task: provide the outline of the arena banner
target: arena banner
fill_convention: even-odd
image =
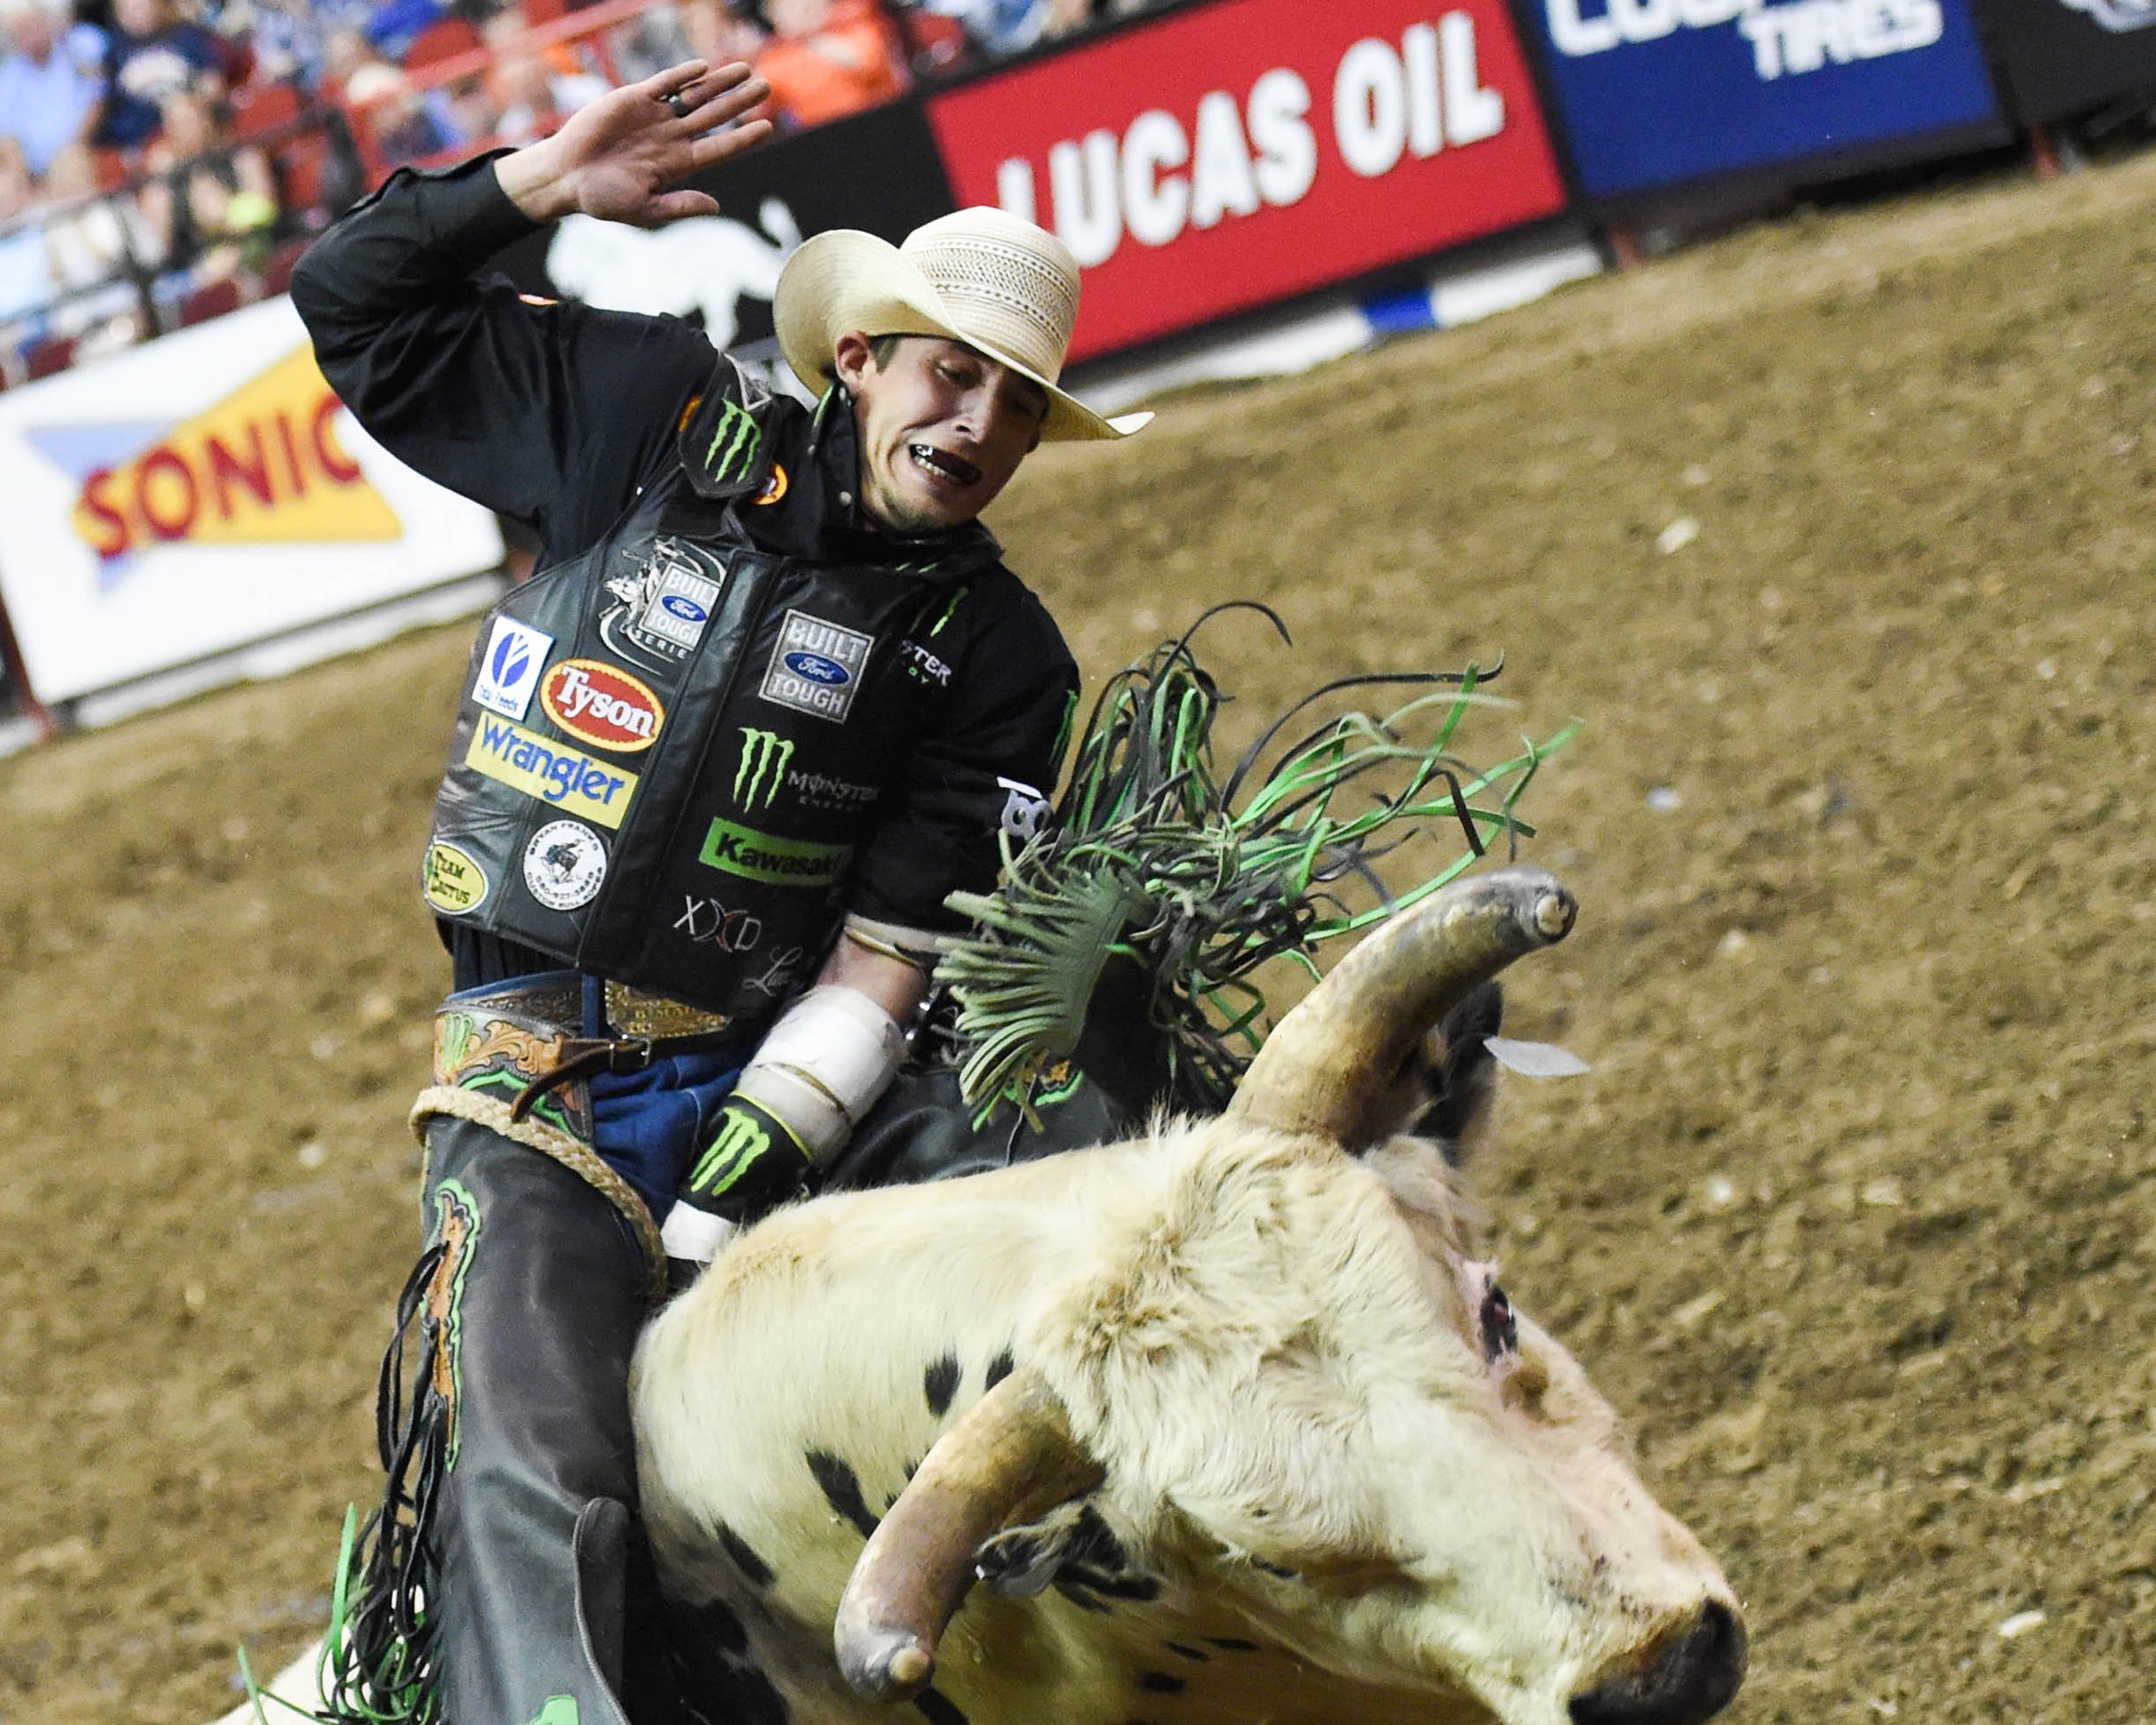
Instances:
[[[2009,104],[2016,120],[2025,125],[2047,125],[2086,114],[2126,99],[2156,95],[2156,0],[1973,0],[2006,89]]]
[[[584,300],[609,309],[691,316],[721,348],[765,341],[773,335],[771,300],[783,262],[806,236],[835,227],[865,229],[896,242],[913,228],[956,208],[921,105],[910,98],[784,137],[686,182],[716,198],[722,208],[717,216],[690,218],[651,232],[574,216],[501,254],[495,264],[526,291]]]
[[[959,203],[996,203],[1057,231],[1084,268],[1084,295],[1071,357],[1092,357],[1559,213],[1568,201],[1521,41],[1502,0],[1216,0],[980,78],[928,98],[927,114]]]
[[[1902,143],[1916,156],[1923,141],[1958,143],[2002,125],[1974,23],[1963,0],[1520,0],[1535,21],[1548,76],[1581,188],[1590,198],[1606,198],[1835,157],[1876,162]]]
[[[0,397],[0,591],[35,695],[47,703],[65,701],[365,608],[497,566],[503,551],[494,515],[418,477],[365,436],[324,382],[290,302],[280,298]]]

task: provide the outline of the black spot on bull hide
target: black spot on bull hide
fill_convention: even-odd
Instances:
[[[833,1510],[850,1522],[865,1539],[875,1532],[878,1522],[867,1507],[859,1478],[850,1464],[829,1452],[811,1450],[803,1455],[814,1478]]]
[[[916,1697],[914,1702],[916,1708],[932,1725],[968,1725],[968,1716],[957,1706],[932,1686]]]
[[[1171,1641],[1163,1644],[1167,1650],[1187,1660],[1200,1662],[1208,1661],[1211,1656],[1202,1650]]]
[[[719,1540],[727,1555],[744,1577],[757,1588],[767,1588],[774,1579],[773,1573],[753,1549],[731,1528],[721,1522],[716,1529]]]
[[[1184,1679],[1168,1673],[1154,1671],[1149,1671],[1141,1675],[1138,1681],[1139,1686],[1148,1692],[1160,1694],[1179,1694],[1187,1686]]]
[[[1011,1349],[1006,1348],[998,1353],[988,1365],[985,1378],[984,1389],[992,1389],[1014,1370],[1014,1358]]]
[[[927,1368],[924,1374],[924,1395],[929,1411],[938,1419],[948,1410],[960,1379],[961,1366],[955,1354],[946,1353]]]
[[[721,1720],[725,1725],[790,1725],[786,1702],[769,1680],[747,1657],[747,1636],[732,1610],[717,1600],[697,1607],[671,1600],[665,1605],[664,1666],[667,1688],[654,1693],[646,1677],[637,1695],[636,1717],[706,1725]]]

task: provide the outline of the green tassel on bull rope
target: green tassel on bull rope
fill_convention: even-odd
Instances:
[[[1491,768],[1475,768],[1454,752],[1455,737],[1471,709],[1502,704],[1480,692],[1497,670],[1355,676],[1328,683],[1293,705],[1266,729],[1223,782],[1212,759],[1212,729],[1225,698],[1192,654],[1192,638],[1219,610],[1256,610],[1288,641],[1286,628],[1268,608],[1247,603],[1209,610],[1186,633],[1111,680],[1093,707],[1055,815],[1015,854],[1006,837],[1003,878],[990,895],[953,894],[947,902],[975,925],[946,955],[936,973],[960,1004],[957,1034],[963,1093],[981,1123],[1007,1101],[1032,1118],[1045,1073],[1077,1050],[1096,986],[1112,960],[1137,967],[1150,1024],[1165,1042],[1170,1096],[1178,1106],[1222,1107],[1263,1036],[1268,1003],[1254,973],[1279,957],[1316,976],[1315,948],[1415,903],[1467,870],[1502,836],[1508,853],[1534,831],[1514,811],[1543,757],[1572,738],[1577,723]],[[1406,891],[1389,891],[1373,865],[1417,835],[1452,831],[1460,850]],[[1429,690],[1381,716],[1354,710],[1310,721],[1346,691],[1386,686]]]

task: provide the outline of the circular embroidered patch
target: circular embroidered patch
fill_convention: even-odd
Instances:
[[[550,909],[565,911],[585,906],[597,896],[607,873],[608,856],[603,841],[590,829],[572,820],[558,820],[538,829],[525,850],[522,865],[525,881],[534,898]]]

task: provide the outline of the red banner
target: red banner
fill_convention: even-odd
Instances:
[[[1566,199],[1526,59],[1502,0],[1225,0],[1144,24],[930,99],[928,115],[959,204],[998,203],[1058,232],[1084,266],[1084,298],[1071,357],[1094,356],[1560,212]]]

